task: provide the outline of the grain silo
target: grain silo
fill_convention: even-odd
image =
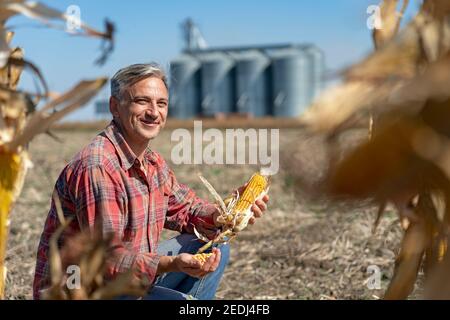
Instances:
[[[306,108],[309,104],[311,95],[311,84],[309,78],[311,71],[311,64],[308,55],[300,48],[288,48],[274,51],[271,55],[272,59],[272,83],[273,115],[279,117],[295,117],[300,115]]]
[[[200,62],[195,58],[189,55],[181,55],[170,63],[170,95],[169,114],[171,117],[183,119],[192,118],[196,116],[200,113],[200,103],[201,99],[200,92]]]
[[[201,61],[201,106],[202,114],[206,116],[214,116],[221,113],[229,113],[235,111],[235,99],[234,76],[234,60],[227,54],[219,52],[197,54],[197,56]]]
[[[313,45],[308,45],[304,50],[310,59],[312,68],[310,70],[310,80],[312,88],[310,92],[310,100],[311,102],[319,95],[323,88],[325,68],[325,57],[323,51],[318,48],[317,46]]]
[[[171,116],[182,118],[190,118],[196,116],[204,116],[208,117],[236,113],[255,116],[296,117],[301,115],[323,88],[325,65],[324,53],[313,44],[299,44],[287,43],[218,47],[210,47],[193,20],[188,18],[182,26],[185,43],[184,54],[172,62],[171,82],[171,105],[168,110]]]
[[[269,71],[270,60],[266,55],[256,50],[250,50],[233,54],[236,61],[236,108],[238,113],[248,114],[259,117],[269,114],[270,110],[270,94],[271,90],[269,80]]]

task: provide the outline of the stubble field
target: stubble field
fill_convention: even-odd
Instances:
[[[231,244],[231,259],[217,294],[217,299],[376,299],[381,298],[393,273],[394,261],[402,231],[393,212],[389,211],[383,219],[375,234],[370,233],[377,209],[369,206],[347,207],[331,207],[321,202],[314,202],[303,196],[301,191],[294,188],[290,176],[282,166],[279,173],[272,179],[269,208],[264,217],[244,231]],[[57,141],[46,135],[39,136],[31,143],[30,152],[34,167],[28,174],[22,194],[12,213],[7,258],[7,299],[31,299],[36,250],[48,209],[53,186],[60,172],[73,155],[90,141],[100,130],[85,129],[53,131],[62,141]],[[171,165],[179,181],[190,186],[201,196],[212,200],[195,173],[201,172],[223,196],[246,181],[257,168],[253,166],[231,165]],[[279,149],[284,152],[294,144],[299,152],[304,155],[295,169],[307,179],[315,179],[321,175],[321,150],[317,141],[310,140],[301,129],[281,129]],[[172,148],[176,143],[171,141],[171,129],[166,129],[151,144],[151,148],[161,153],[170,165]],[[367,282],[370,276],[367,268],[372,265],[377,266],[381,273],[381,290],[369,289]],[[172,236],[170,231],[163,236]]]

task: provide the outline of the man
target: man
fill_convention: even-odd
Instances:
[[[161,155],[149,148],[149,141],[157,137],[166,122],[168,107],[168,89],[164,72],[157,64],[135,64],[118,71],[111,80],[110,110],[114,121],[86,147],[80,151],[64,169],[56,182],[55,189],[61,201],[64,217],[75,217],[60,238],[59,246],[63,245],[66,238],[83,230],[101,229],[104,234],[114,232],[113,248],[114,262],[108,264],[106,277],[110,278],[134,268],[137,277],[146,279],[154,284],[145,299],[186,299],[189,295],[199,299],[213,299],[229,257],[229,245],[223,245],[212,249],[212,254],[203,265],[192,256],[202,244],[192,233],[194,225],[201,233],[214,237],[220,225],[217,221],[218,213],[217,207],[197,197],[191,189],[179,183]],[[40,293],[49,283],[49,240],[59,225],[55,204],[53,200],[39,244],[33,292],[35,299],[39,299]],[[159,239],[163,227],[180,232],[179,236],[159,244]],[[252,208],[254,215],[250,223],[254,223],[254,217],[260,217],[265,209],[268,199],[267,195],[262,201],[258,201]]]

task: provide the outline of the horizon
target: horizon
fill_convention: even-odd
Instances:
[[[129,64],[154,61],[159,63],[168,71],[169,62],[180,54],[183,48],[180,23],[190,16],[197,24],[210,47],[241,46],[287,43],[298,44],[313,43],[325,52],[327,73],[335,73],[362,58],[373,49],[371,31],[367,26],[367,7],[380,2],[367,0],[348,0],[331,3],[327,0],[309,1],[262,1],[248,0],[244,2],[232,1],[211,3],[204,0],[186,3],[180,0],[146,2],[141,1],[108,3],[104,0],[91,1],[83,0],[73,1],[59,0],[57,1],[44,1],[47,5],[64,11],[71,5],[79,6],[82,20],[93,27],[102,29],[105,17],[111,20],[117,28],[115,49],[102,67],[95,66],[94,62],[101,52],[99,40],[72,36],[58,30],[43,29],[36,23],[32,23],[24,17],[14,17],[8,24],[16,33],[12,43],[25,48],[25,56],[39,67],[51,90],[55,92],[63,92],[82,79],[104,76],[110,77],[119,69]],[[94,114],[95,102],[109,98],[109,86],[106,87],[86,106],[64,118],[65,121],[89,121],[98,119]],[[34,90],[33,78],[28,74],[24,74],[21,89]],[[409,5],[403,23],[410,20],[418,5],[417,1]],[[337,82],[338,78],[333,78],[330,83]],[[271,22],[268,28],[267,20]],[[158,30],[152,33],[152,29]]]

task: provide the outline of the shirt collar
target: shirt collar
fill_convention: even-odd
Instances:
[[[104,131],[105,136],[109,139],[114,146],[118,154],[122,167],[126,170],[130,169],[136,161],[137,157],[132,150],[125,139],[123,135],[122,130],[118,124],[113,120],[109,124]],[[154,153],[149,149],[147,149],[144,158],[152,163],[156,161]]]

